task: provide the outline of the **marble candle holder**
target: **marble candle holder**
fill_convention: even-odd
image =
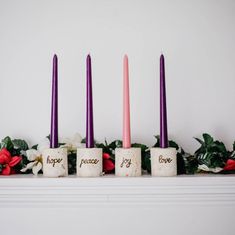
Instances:
[[[103,170],[103,166],[102,159],[103,159],[102,154],[102,149],[100,148],[78,148],[77,151],[77,175],[81,177],[97,177],[102,175]]]
[[[152,176],[176,176],[177,174],[177,152],[175,148],[169,148],[171,147],[167,148],[151,148],[150,153],[151,151],[151,172]]]
[[[68,164],[67,153],[67,149],[63,148],[49,148],[51,149],[46,149],[42,152],[43,166],[43,175],[47,177],[60,177],[67,176],[68,174]]]
[[[139,148],[116,148],[115,151],[115,175],[118,176],[127,176],[134,177],[141,176],[141,149]]]

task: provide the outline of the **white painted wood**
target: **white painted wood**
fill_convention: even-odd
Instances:
[[[138,234],[196,234],[218,234],[234,235],[235,227],[233,222],[235,206],[235,176],[210,175],[204,176],[182,176],[162,178],[147,176],[132,178],[127,178],[111,176],[107,176],[96,178],[81,178],[74,176],[63,178],[53,178],[35,177],[31,175],[19,175],[7,177],[0,176],[0,208],[1,234],[60,234]]]

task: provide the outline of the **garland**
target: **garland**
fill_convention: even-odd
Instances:
[[[186,153],[175,141],[171,140],[169,142],[169,147],[174,147],[177,151],[177,168],[178,174],[212,173],[219,173],[226,174],[235,173],[235,142],[234,142],[232,152],[227,150],[223,142],[214,139],[211,135],[204,133],[202,139],[196,138],[195,139],[200,145],[194,154]],[[38,144],[29,148],[27,141],[20,139],[11,139],[8,135],[0,142],[0,174],[4,175],[8,175],[16,173],[21,174],[27,174],[32,173],[35,175],[42,172],[42,151],[47,148],[49,148],[49,135]],[[59,140],[59,146],[62,148],[67,148],[68,154],[68,168],[69,174],[76,174],[76,150],[80,147],[84,147],[86,141],[79,134],[75,134],[72,139],[67,138]],[[95,142],[95,146],[103,149],[103,170],[105,174],[115,173],[115,148],[122,147],[122,141],[118,140],[108,143],[105,139],[104,143]],[[144,144],[138,143],[133,143],[131,147],[137,147],[141,148],[142,156],[142,170],[151,173],[150,148]],[[156,140],[154,147],[160,147],[160,140],[159,136],[155,136]]]

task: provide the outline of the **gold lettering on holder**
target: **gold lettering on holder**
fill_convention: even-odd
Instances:
[[[172,159],[168,157],[169,158],[164,158],[161,154],[159,157],[159,163],[164,163],[165,164],[173,162],[172,161]]]
[[[80,168],[81,168],[83,164],[92,164],[93,165],[98,164],[99,160],[97,159],[81,159],[80,164]]]
[[[47,164],[52,164],[53,168],[54,167],[56,163],[61,163],[63,159],[61,158],[50,158],[50,156],[48,156],[47,159]]]
[[[131,164],[131,159],[126,159],[124,157],[120,166],[122,168],[125,164],[126,168],[129,168],[132,163]]]

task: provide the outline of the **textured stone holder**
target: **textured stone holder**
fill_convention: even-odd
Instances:
[[[175,148],[169,148],[171,147],[167,148],[151,148],[151,172],[152,176],[176,176],[177,174],[177,152]]]
[[[78,148],[77,151],[77,175],[81,177],[97,177],[102,175],[103,166],[102,161],[102,149],[100,148]]]
[[[118,176],[127,176],[134,177],[141,176],[141,149],[139,148],[116,148],[115,151],[115,175]]]
[[[43,175],[47,177],[60,177],[67,176],[68,174],[68,164],[67,153],[67,149],[63,148],[49,148],[51,149],[46,149],[42,152],[43,164]]]

